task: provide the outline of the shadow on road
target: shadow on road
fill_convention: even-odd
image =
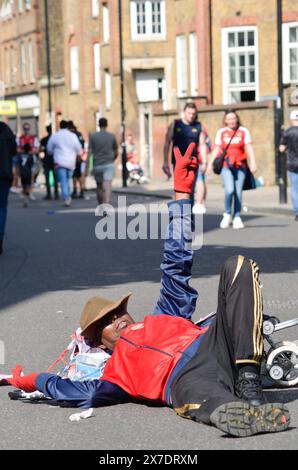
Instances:
[[[15,203],[9,214],[9,222],[4,254],[0,258],[0,308],[3,309],[9,306],[46,292],[66,290],[81,290],[111,286],[118,286],[121,294],[121,285],[142,282],[159,283],[161,275],[159,267],[162,255],[163,240],[98,240],[95,236],[95,227],[98,220],[92,212],[90,201],[83,201],[73,205],[72,209],[63,212],[60,205],[53,207],[41,202],[26,210],[22,209]],[[252,237],[251,230],[242,231],[243,244],[228,245],[223,241],[221,245],[212,244],[206,245],[195,253],[193,269],[193,278],[199,278],[219,275],[221,264],[231,255],[240,254],[255,259],[264,273],[290,273],[298,270],[298,248],[283,246],[283,239],[278,247],[245,247],[245,241]],[[204,234],[218,229],[220,215],[206,214],[204,221]],[[254,222],[254,228],[258,227],[257,221],[259,217],[264,224],[264,218],[255,214],[244,217],[246,223]],[[235,235],[235,231],[230,230],[229,244]],[[279,230],[284,224],[279,221],[275,226]],[[255,233],[256,241],[253,245],[258,245],[258,233]],[[222,230],[217,238],[221,240]]]

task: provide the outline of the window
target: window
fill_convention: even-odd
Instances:
[[[12,8],[12,0],[4,0],[0,8],[0,21],[4,21],[8,19],[11,19],[13,15]]]
[[[29,11],[31,8],[31,0],[25,0],[25,7],[26,11]]]
[[[27,80],[27,73],[26,54],[26,50],[24,42],[23,44],[22,42],[20,47],[21,59],[21,76],[22,84],[26,84]]]
[[[153,69],[151,70],[145,70],[135,71],[135,77],[137,97],[139,102],[150,102],[162,100],[165,98],[165,90],[164,71],[159,69],[155,70]]]
[[[75,92],[79,90],[79,58],[78,47],[74,46],[70,48],[70,87],[72,92]]]
[[[283,56],[284,62],[283,66],[284,72],[284,83],[298,83],[298,23],[287,23],[283,25]]]
[[[180,35],[176,37],[176,52],[177,74],[177,93],[178,97],[183,97],[187,96],[188,92],[188,77],[187,66],[188,68],[187,59],[187,50],[186,35]]]
[[[93,46],[93,54],[94,74],[94,87],[96,90],[100,90],[101,86],[100,73],[100,45],[99,43],[95,43]]]
[[[191,96],[198,96],[198,57],[197,38],[197,34],[195,33],[190,33],[189,36],[189,53],[190,75],[190,92]]]
[[[29,42],[28,47],[29,66],[29,75],[30,83],[34,83],[35,81],[35,69],[34,58],[34,54],[33,43],[31,42]]]
[[[105,72],[105,101],[106,109],[110,109],[112,104],[112,84],[111,75],[107,69]]]
[[[105,3],[103,6],[103,39],[104,43],[108,43],[110,38],[110,28],[109,9],[108,7]]]
[[[143,39],[164,39],[166,34],[165,19],[165,0],[131,0],[131,29],[132,39],[138,40]]]
[[[15,87],[16,85],[17,74],[16,55],[15,50],[12,46],[10,49],[10,76],[11,84],[10,82],[11,87]]]
[[[18,0],[18,12],[21,13],[23,12],[23,0]]]
[[[99,0],[92,0],[92,16],[93,18],[97,18],[99,15]]]
[[[8,48],[5,48],[4,51],[5,77],[5,86],[6,88],[10,86],[11,78],[10,74],[11,70],[10,65],[10,53]]]
[[[223,29],[222,47],[223,63],[223,98],[224,104],[233,103],[239,101],[254,101],[258,99],[258,66],[257,29],[254,27],[248,27],[246,28],[241,27],[237,28],[231,28]]]

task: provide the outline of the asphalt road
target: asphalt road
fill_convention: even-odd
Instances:
[[[99,294],[113,299],[128,292],[133,293],[130,303],[130,311],[137,321],[151,313],[159,292],[161,254],[163,242],[159,240],[111,240],[99,241],[95,236],[96,217],[94,212],[95,200],[92,194],[90,201],[75,201],[71,209],[63,209],[59,203],[50,203],[40,200],[36,201],[27,209],[23,209],[17,196],[11,195],[5,252],[0,260],[0,339],[5,344],[5,364],[0,365],[0,373],[8,373],[16,363],[22,363],[26,372],[45,370],[65,347],[73,330],[78,326],[79,317],[84,304],[89,297]],[[72,423],[68,417],[75,411],[39,403],[25,403],[12,401],[7,397],[8,388],[0,388],[0,449],[143,449],[176,449],[298,449],[298,390],[268,391],[268,398],[288,403],[292,418],[291,429],[285,433],[260,435],[251,438],[237,439],[224,436],[219,430],[179,418],[171,409],[132,404],[96,409],[94,418]],[[218,274],[222,263],[229,255],[241,253],[255,259],[261,266],[265,311],[285,319],[298,317],[298,224],[287,216],[245,215],[246,229],[242,231],[218,230],[221,206],[218,212],[207,213],[204,220],[204,246],[196,254],[192,284],[200,294],[195,320],[216,308]],[[293,340],[298,339],[298,327],[284,331],[280,339]],[[128,203],[137,202],[153,203],[152,198],[142,199],[135,196],[128,199]]]

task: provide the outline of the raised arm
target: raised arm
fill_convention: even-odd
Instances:
[[[195,309],[198,295],[197,291],[188,284],[191,277],[191,271],[193,259],[193,254],[189,242],[192,237],[191,193],[198,166],[197,158],[190,156],[195,144],[191,144],[183,157],[178,149],[174,149],[175,153],[176,163],[174,175],[174,180],[175,200],[169,203],[169,225],[167,235],[164,246],[163,259],[161,266],[162,274],[160,295],[154,310],[154,314],[166,314],[174,316],[180,316],[186,319],[190,319]]]

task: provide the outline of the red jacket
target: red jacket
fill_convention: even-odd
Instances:
[[[207,328],[201,328],[182,318],[164,315],[146,316],[143,322],[136,323],[127,327],[119,339],[111,357],[107,363],[102,380],[106,380],[117,385],[134,397],[160,401],[165,402],[165,390],[167,382],[173,370],[183,353],[192,342],[205,332]]]

